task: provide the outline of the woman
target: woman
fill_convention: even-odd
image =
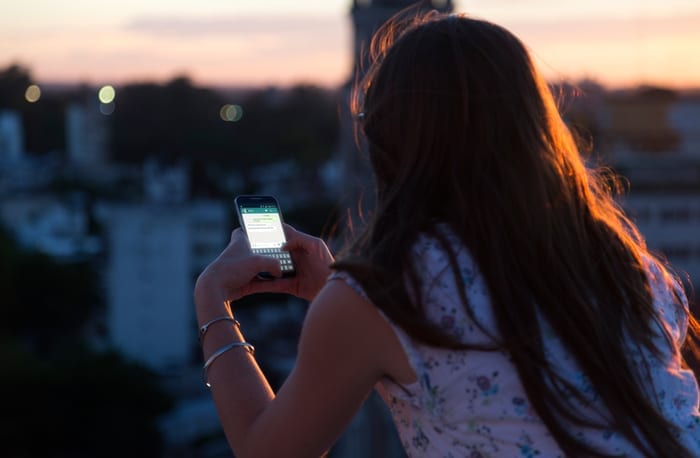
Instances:
[[[255,279],[258,271],[280,272],[275,260],[252,255],[241,230],[234,231],[229,247],[199,276],[194,301],[202,331],[206,373],[227,437],[237,456],[316,456],[332,445],[372,389],[377,388],[390,408],[408,456],[700,456],[700,438],[697,385],[680,354],[689,321],[688,306],[679,283],[646,248],[640,235],[610,197],[610,180],[586,168],[545,84],[520,41],[498,25],[465,17],[432,14],[388,23],[372,42],[373,65],[357,89],[354,107],[367,143],[376,184],[377,206],[369,225],[346,254],[329,269],[334,260],[322,241],[288,228],[289,248],[298,267],[298,277],[264,282]],[[300,340],[296,366],[278,393],[273,394],[232,316],[232,300],[259,291],[287,292],[311,301]]]

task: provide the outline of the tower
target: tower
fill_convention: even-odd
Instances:
[[[425,0],[417,2],[413,0],[352,0],[351,15],[354,28],[353,70],[348,81],[341,90],[341,119],[340,142],[338,154],[341,170],[340,187],[339,191],[341,210],[346,212],[340,222],[340,236],[346,235],[362,221],[361,214],[373,206],[374,193],[367,155],[361,146],[356,144],[352,119],[348,103],[352,86],[362,75],[362,71],[367,69],[368,62],[366,51],[376,30],[387,20],[403,9],[416,4],[421,9],[435,9],[441,12],[451,12],[453,8],[453,0]],[[333,456],[339,458],[362,456],[405,456],[404,452],[386,408],[375,393],[367,400],[333,450]]]
[[[351,10],[354,32],[354,61],[353,70],[366,68],[365,51],[369,44],[373,35],[381,25],[394,15],[403,9],[415,5],[421,10],[435,9],[441,12],[450,12],[454,9],[452,0],[424,0],[420,1],[412,0],[353,0]]]
[[[361,146],[356,144],[349,103],[352,85],[361,78],[369,63],[367,52],[373,35],[383,23],[405,8],[415,5],[420,11],[433,9],[446,13],[452,12],[453,8],[453,0],[353,0],[350,12],[354,30],[353,65],[352,72],[341,92],[341,117],[340,142],[338,154],[341,172],[339,195],[341,208],[347,221],[341,221],[342,227],[357,227],[362,220],[361,214],[373,206],[374,195],[370,171],[366,153]]]

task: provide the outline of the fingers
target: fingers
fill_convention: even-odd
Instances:
[[[267,272],[276,277],[281,276],[281,268],[279,260],[268,256],[253,254],[248,244],[245,234],[241,230],[232,231],[231,241],[218,258],[227,268],[232,269],[249,278],[253,278],[260,272]]]
[[[230,243],[233,243],[241,239],[246,239],[247,242],[247,238],[243,230],[239,227],[235,229],[234,229],[231,234]]]
[[[279,278],[272,281],[253,281],[248,286],[247,294],[260,293],[258,292],[273,293],[279,293],[294,294],[294,285],[293,280],[285,278]]]
[[[290,225],[286,223],[283,223],[283,229],[285,234],[285,238],[287,239],[286,243],[283,245],[282,249],[289,250],[291,246],[297,246],[299,237],[302,233],[298,231]]]
[[[321,240],[317,238],[297,230],[285,223],[284,228],[287,241],[283,248],[288,251],[301,248],[309,252],[314,246],[318,245]]]
[[[281,277],[282,274],[281,267],[279,260],[269,257],[256,255],[251,257],[252,265],[252,269],[256,274],[259,272],[266,272],[275,277]]]

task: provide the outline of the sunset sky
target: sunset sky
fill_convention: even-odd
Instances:
[[[286,85],[303,82],[332,86],[342,83],[350,74],[352,33],[349,15],[351,0],[200,0],[4,0],[0,6],[0,69],[17,62],[29,68],[35,80],[42,82],[117,84],[135,81],[162,81],[185,74],[201,85]],[[521,38],[532,50],[541,69],[552,80],[593,78],[610,87],[656,84],[677,87],[700,87],[700,0],[461,0],[456,3],[456,12],[464,12],[504,25]]]

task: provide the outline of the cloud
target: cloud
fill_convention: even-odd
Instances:
[[[193,17],[177,16],[146,16],[134,18],[122,26],[121,31],[132,40],[153,51],[154,58],[172,61],[171,66],[178,62],[186,62],[186,67],[192,69],[192,74],[225,74],[248,80],[321,80],[335,84],[343,79],[345,74],[349,74],[350,41],[352,34],[349,18],[333,16],[226,15]]]
[[[644,84],[669,84],[681,87],[697,85],[700,80],[700,60],[696,56],[700,38],[700,12],[677,16],[645,17],[614,17],[527,21],[501,22],[521,39],[530,49],[538,67],[551,79],[574,79],[586,76],[598,79],[608,85],[621,86]]]
[[[606,42],[612,40],[624,40],[631,39],[644,41],[660,38],[683,36],[695,36],[700,38],[700,11],[691,14],[654,17],[593,17],[519,21],[517,20],[502,22],[505,26],[515,33],[530,40],[545,41],[555,40],[560,41],[575,41],[588,40],[592,42]]]
[[[125,29],[129,31],[159,36],[176,37],[246,36],[267,35],[271,33],[280,35],[299,34],[313,34],[318,39],[325,33],[336,33],[339,21],[337,17],[277,16],[248,16],[202,17],[196,18],[176,16],[159,16],[155,17],[140,17],[132,20],[126,24]]]

